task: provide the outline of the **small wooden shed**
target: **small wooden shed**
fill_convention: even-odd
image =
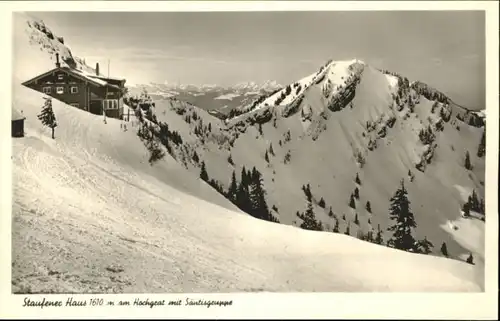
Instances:
[[[12,118],[11,123],[12,133],[12,137],[24,137],[24,122],[25,118],[22,113],[21,113],[14,108],[12,108]]]

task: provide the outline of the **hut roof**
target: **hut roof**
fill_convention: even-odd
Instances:
[[[12,108],[12,112],[11,117],[12,115],[12,120],[22,120],[26,118],[23,114],[13,107]]]

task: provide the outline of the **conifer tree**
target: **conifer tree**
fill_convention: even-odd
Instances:
[[[153,139],[147,143],[147,147],[150,152],[149,162],[151,165],[157,161],[161,159],[165,156],[165,154],[161,149],[157,141]]]
[[[359,199],[359,190],[357,186],[354,191],[354,197],[357,199]]]
[[[229,155],[228,160],[229,163],[234,166],[234,161],[233,163],[232,155]]]
[[[470,155],[468,151],[466,151],[464,165],[467,170],[472,170],[472,166],[470,158]]]
[[[358,215],[356,212],[354,222],[356,225],[359,225]]]
[[[272,156],[276,156],[275,155],[272,144],[271,142],[269,149],[269,152]]]
[[[312,200],[312,194],[310,190],[310,185],[309,183],[301,188],[303,189],[305,196],[306,194],[307,200],[307,201],[311,202]]]
[[[199,158],[196,152],[197,151],[194,151],[193,156],[192,158],[194,162],[198,163],[199,162]]]
[[[480,211],[480,205],[478,197],[476,192],[474,188],[471,195],[469,198],[469,204],[471,209],[476,211]]]
[[[55,115],[52,108],[52,99],[50,98],[44,97],[45,103],[43,104],[41,113],[38,115],[38,119],[42,122],[43,125],[48,127],[51,128],[52,134],[52,139],[55,139],[54,133],[55,129],[56,126],[57,128],[57,123]]]
[[[245,178],[241,180],[236,193],[236,205],[243,211],[248,213],[252,210],[251,207],[248,186],[249,180],[248,182],[247,174],[244,168],[242,170],[242,178],[244,177]]]
[[[248,186],[248,181],[249,181],[246,169],[245,170],[245,166],[243,166],[241,173],[241,184],[244,186]]]
[[[377,235],[376,236],[374,242],[381,245],[382,243],[383,245],[383,239],[382,232],[380,228],[380,225],[378,225]]]
[[[343,233],[346,235],[350,235],[350,222],[348,222],[348,224],[346,228],[346,231]]]
[[[474,264],[473,260],[473,256],[472,253],[470,253],[466,261],[466,262],[470,264]]]
[[[233,171],[231,181],[228,191],[227,196],[230,201],[234,203],[237,201],[236,196],[238,188],[235,173],[234,169]]]
[[[366,207],[367,212],[371,213],[372,212],[371,205],[370,201],[367,201],[366,204],[365,209]]]
[[[373,234],[373,230],[371,230],[367,232],[365,236],[365,240],[369,242],[374,242]]]
[[[446,257],[448,257],[449,254],[448,253],[447,246],[445,242],[443,242],[441,248],[441,253]]]
[[[207,171],[206,172],[206,167],[204,161],[203,161],[201,166],[200,177],[202,180],[207,182],[209,181],[209,177]]]
[[[262,178],[260,172],[259,173],[254,166],[252,173],[252,179],[250,193],[250,200],[252,208],[253,216],[261,219],[270,221],[271,217],[268,206],[265,199],[265,195],[266,193],[262,185]]]
[[[335,219],[335,224],[333,230],[334,233],[339,233],[339,223],[337,219]]]
[[[361,185],[361,183],[358,173],[356,173],[356,175],[355,182],[359,185]]]
[[[482,134],[479,146],[478,145],[477,157],[483,157],[485,154],[485,136],[486,130],[484,129]]]
[[[318,222],[316,219],[311,202],[307,202],[307,208],[305,213],[301,215],[299,213],[299,216],[303,221],[300,227],[304,229],[309,230],[321,231],[323,230],[321,222]]]
[[[334,214],[331,206],[330,206],[328,215],[330,216],[328,217],[334,217]]]
[[[351,193],[350,198],[349,206],[354,209],[356,208],[355,203],[354,195],[352,194]]]
[[[264,156],[266,162],[269,163],[269,158],[267,150],[266,150],[265,154],[265,158]]]
[[[462,207],[462,211],[463,211],[465,217],[469,217],[470,215],[470,206],[469,202],[465,203],[464,203]]]
[[[402,179],[400,188],[399,188],[391,199],[390,214],[390,219],[396,222],[394,225],[388,228],[389,231],[393,231],[393,236],[389,239],[388,244],[390,246],[402,250],[414,252],[416,250],[415,246],[416,242],[412,235],[412,228],[416,228],[416,223],[414,219],[414,216],[410,208],[410,202],[407,196],[407,191],[404,186],[404,182]]]
[[[418,250],[417,252],[425,254],[428,254],[432,252],[433,245],[425,236],[424,239],[417,242],[417,246]]]
[[[323,208],[325,208],[326,204],[325,205],[325,201],[322,196],[320,200],[318,203],[319,206]]]

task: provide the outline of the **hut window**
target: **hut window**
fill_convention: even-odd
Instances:
[[[74,94],[78,93],[78,87],[71,87],[71,93]]]
[[[104,109],[108,109],[106,110],[113,109],[118,109],[118,101],[114,99],[106,99],[108,100],[103,100],[103,105]]]
[[[64,76],[63,74],[58,74],[57,78],[58,76],[58,80],[63,80]]]
[[[48,94],[52,93],[51,92],[51,87],[43,87],[43,93]]]
[[[59,94],[63,94],[64,92],[64,87],[56,87],[56,93]]]

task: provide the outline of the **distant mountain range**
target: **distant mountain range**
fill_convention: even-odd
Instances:
[[[282,86],[275,81],[267,81],[261,84],[254,82],[244,82],[238,83],[232,86],[222,86],[209,84],[199,85],[188,84],[154,83],[132,85],[128,86],[131,95],[140,95],[144,90],[154,99],[176,98],[185,101],[209,111],[217,110],[222,113],[227,114],[233,109],[249,104],[261,95],[266,95],[282,88]]]

